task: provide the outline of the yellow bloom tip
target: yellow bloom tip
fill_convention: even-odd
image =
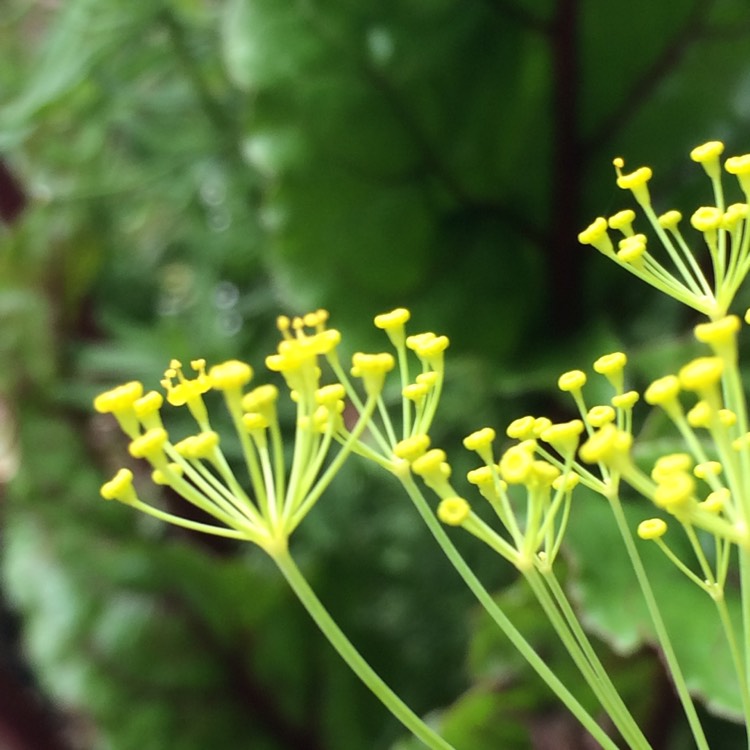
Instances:
[[[183,475],[184,471],[182,466],[176,463],[169,463],[166,472],[160,469],[156,469],[151,473],[152,480],[155,484],[164,486],[171,484],[171,476],[169,475],[180,477]]]
[[[149,458],[159,454],[163,448],[168,439],[167,432],[162,428],[155,428],[149,430],[142,435],[134,439],[129,446],[129,452],[135,458]]]
[[[423,477],[428,476],[436,472],[442,474],[441,467],[446,461],[446,455],[444,451],[440,449],[432,449],[413,461],[412,466],[412,471],[416,474]]]
[[[632,435],[624,431],[618,430],[613,423],[608,423],[594,433],[581,447],[579,453],[581,460],[590,464],[610,462],[615,456],[627,454],[632,444]]]
[[[600,357],[594,362],[593,367],[597,373],[607,376],[618,374],[623,370],[627,362],[627,356],[622,352],[614,352]]]
[[[712,387],[718,383],[722,376],[724,364],[720,357],[700,357],[685,365],[679,372],[679,382],[683,389],[690,391],[702,391]]]
[[[489,447],[495,439],[496,435],[495,430],[489,427],[485,427],[472,433],[463,440],[464,447],[468,450],[477,451],[481,451]]]
[[[398,442],[394,447],[393,452],[396,457],[407,460],[411,463],[417,459],[425,455],[429,448],[430,444],[430,439],[428,435],[424,434],[417,434]]]
[[[631,409],[640,398],[639,394],[635,391],[630,391],[616,395],[611,400],[612,406],[618,409]]]
[[[152,414],[158,412],[163,404],[164,399],[162,395],[156,391],[149,391],[133,403],[134,410],[137,417],[142,418]]]
[[[587,379],[585,373],[580,370],[573,370],[564,373],[559,377],[557,385],[560,390],[564,392],[572,392],[579,391],[585,384]]]
[[[503,479],[510,484],[523,484],[529,476],[532,470],[533,462],[533,454],[521,445],[510,447],[503,455],[499,464],[499,470]]]
[[[682,214],[676,210],[671,210],[666,212],[658,217],[658,222],[661,227],[667,230],[674,231],[676,230],[677,226],[682,219]]]
[[[506,430],[506,434],[509,438],[523,440],[533,437],[534,432],[535,418],[532,416],[523,416],[512,421],[508,426]]]
[[[695,466],[693,470],[695,476],[700,479],[707,479],[710,477],[716,477],[721,473],[723,468],[720,462],[716,461],[706,461]]]
[[[667,524],[663,519],[657,518],[653,518],[642,521],[639,525],[637,531],[639,537],[644,540],[655,540],[660,538],[667,532]]]
[[[734,315],[729,315],[719,320],[706,323],[698,324],[694,329],[695,338],[702,343],[717,345],[721,345],[733,342],[741,326],[740,319]]]
[[[542,431],[540,435],[541,439],[556,448],[560,453],[565,454],[574,451],[578,444],[580,436],[584,428],[584,423],[579,419],[575,419],[564,423],[552,424]]]
[[[735,175],[746,175],[750,174],[750,154],[746,154],[741,156],[736,156],[728,158],[725,163],[725,168],[728,173]]]
[[[375,316],[374,321],[374,325],[378,328],[387,331],[401,328],[407,323],[410,318],[410,310],[403,308],[397,308],[389,312]]]
[[[698,504],[699,508],[713,514],[719,514],[724,508],[730,500],[731,494],[728,488],[723,487],[710,493],[704,501]]]
[[[456,526],[462,525],[466,520],[470,513],[470,507],[467,501],[460,497],[450,497],[442,500],[438,507],[437,515],[440,520],[447,525]]]
[[[654,491],[653,500],[654,504],[662,508],[672,511],[678,510],[684,507],[692,497],[695,491],[695,481],[691,475],[685,472],[672,472],[662,478]]]
[[[346,393],[344,386],[340,383],[336,383],[323,386],[315,392],[315,400],[317,404],[322,405],[330,406],[344,400]]]
[[[684,473],[691,470],[693,463],[692,457],[686,453],[673,453],[662,456],[657,459],[651,472],[651,477],[656,483],[664,481],[669,476],[679,473]]]
[[[632,232],[631,225],[635,218],[635,212],[631,209],[626,209],[618,212],[608,219],[608,226],[612,229],[624,232],[628,234]]]
[[[607,235],[608,221],[602,217],[599,217],[578,235],[579,244],[596,246]]]
[[[132,484],[133,480],[133,473],[129,469],[121,468],[113,478],[101,486],[100,491],[102,498],[109,500],[115,499],[126,502],[134,497]]]
[[[616,417],[616,413],[613,407],[608,405],[597,405],[588,410],[587,419],[591,426],[598,428],[602,427],[603,425],[614,421]]]
[[[188,436],[174,445],[175,450],[183,457],[196,460],[201,459],[210,458],[219,444],[219,437],[217,433],[212,431],[205,431],[196,435]]]
[[[618,243],[618,247],[617,258],[624,263],[635,263],[646,251],[646,236],[642,234],[637,234],[625,238]]]
[[[690,153],[690,158],[697,163],[704,164],[718,159],[724,151],[724,144],[719,141],[710,141],[694,148]]]
[[[645,401],[650,405],[662,405],[670,403],[676,399],[680,391],[680,380],[675,375],[668,375],[654,381],[646,390],[644,394]]]
[[[711,207],[704,206],[697,209],[691,217],[690,222],[695,229],[701,232],[714,232],[721,226],[724,218],[723,212],[716,207],[710,206]]]
[[[274,406],[278,398],[279,392],[277,387],[271,384],[265,384],[257,387],[248,393],[244,395],[241,403],[244,410],[250,412],[266,410]]]
[[[253,371],[249,364],[236,360],[230,360],[220,364],[216,365],[210,369],[208,377],[213,388],[219,390],[232,390],[244,387],[251,379],[253,375]]]
[[[580,483],[580,476],[573,472],[569,472],[569,473],[558,476],[554,481],[552,485],[555,490],[570,492]]]
[[[94,409],[100,413],[110,413],[127,409],[131,407],[143,395],[143,387],[141,383],[137,381],[132,381],[99,394],[93,401]]]
[[[620,174],[617,179],[617,185],[622,189],[626,189],[634,191],[645,186],[652,176],[652,170],[648,167],[641,167],[631,173],[627,174]],[[624,166],[624,162],[621,161],[620,169]]]
[[[414,351],[420,358],[429,360],[440,356],[449,347],[449,340],[447,336],[443,335],[437,335],[431,332],[426,332],[406,337],[406,343],[407,347]]]

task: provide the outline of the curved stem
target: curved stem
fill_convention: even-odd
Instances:
[[[273,550],[272,558],[299,599],[322,632],[351,669],[374,694],[409,731],[428,747],[434,750],[456,750],[452,746],[438,735],[417,716],[387,685],[360,654],[337,625],[316,595],[299,569],[286,548]]]
[[[619,497],[615,494],[608,498],[620,532],[647,606],[661,648],[676,690],[681,702],[695,741],[699,750],[709,750],[708,744],[674,650],[646,572],[627,523]]]
[[[513,645],[577,719],[605,750],[617,750],[617,746],[547,665],[499,607],[468,565],[434,515],[411,475],[407,474],[398,477],[428,528],[451,563],[480,603]]]

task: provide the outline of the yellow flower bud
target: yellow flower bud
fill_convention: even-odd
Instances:
[[[403,440],[398,443],[394,446],[393,452],[396,457],[404,459],[411,463],[425,454],[429,448],[430,444],[430,439],[428,435],[424,434],[417,434]]]
[[[93,404],[96,411],[100,413],[111,413],[124,410],[130,408],[143,395],[143,387],[141,383],[137,381],[131,381],[131,382],[121,385],[100,394],[95,398]]]
[[[671,512],[683,508],[689,501],[692,497],[695,491],[695,482],[691,475],[685,472],[675,472],[665,476],[655,489],[653,501],[659,507],[667,509]]]
[[[653,540],[661,538],[667,532],[667,525],[665,521],[659,518],[653,518],[645,520],[639,524],[637,531],[639,537],[644,540]]]
[[[496,436],[495,430],[489,427],[485,427],[472,433],[463,440],[463,444],[466,449],[478,452],[481,452],[490,447]]]
[[[625,455],[629,452],[632,442],[632,436],[628,433],[619,430],[610,422],[594,433],[580,448],[579,455],[584,462],[589,464],[600,463],[608,464]]]
[[[580,436],[584,428],[584,424],[579,418],[568,422],[551,425],[540,434],[541,439],[551,445],[562,455],[566,455],[572,452],[577,448]]]
[[[570,492],[580,483],[580,476],[574,472],[570,472],[557,477],[554,481],[552,486],[556,490],[561,490],[565,492]]]
[[[579,242],[584,245],[590,245],[606,255],[612,255],[614,252],[612,244],[607,232],[608,225],[606,219],[599,217],[588,227],[578,235]]]
[[[723,220],[723,214],[721,210],[715,207],[699,207],[693,214],[690,220],[692,226],[697,230],[701,232],[714,232],[720,227]]]
[[[729,503],[731,496],[729,489],[723,487],[710,493],[703,502],[698,504],[699,508],[713,514],[717,514],[721,513],[725,506]]]
[[[703,164],[717,160],[724,150],[724,144],[719,141],[710,141],[694,148],[690,153],[690,158],[695,162]]]
[[[617,258],[625,263],[634,264],[641,258],[646,251],[646,236],[641,233],[625,238],[618,243],[618,247]]]
[[[439,504],[437,514],[439,519],[447,525],[456,526],[462,525],[466,520],[470,513],[470,507],[466,500],[460,497],[450,497],[442,500]]]
[[[717,357],[702,357],[694,360],[683,367],[679,373],[679,380],[680,384],[685,390],[697,392],[712,388],[720,381],[723,372],[724,364],[721,358]]]
[[[503,455],[500,461],[499,466],[500,475],[509,484],[522,484],[527,480],[532,469],[533,461],[533,455],[521,445],[509,448]]]
[[[644,398],[648,404],[661,406],[674,402],[680,391],[680,381],[675,375],[668,375],[654,381],[646,390],[644,394]]]
[[[676,473],[684,473],[690,470],[693,465],[693,459],[689,454],[683,453],[674,453],[662,456],[657,460],[652,470],[651,475],[652,479],[657,482],[661,482],[667,477]]]
[[[216,365],[210,369],[208,376],[212,387],[217,390],[230,390],[242,388],[251,380],[253,373],[252,368],[246,363],[236,360],[230,360],[220,364]]]
[[[715,346],[722,346],[726,344],[734,342],[741,325],[740,320],[736,315],[730,315],[718,320],[700,324],[695,327],[694,332],[696,339],[701,342]]]
[[[574,392],[579,391],[585,384],[587,379],[585,373],[580,370],[573,370],[562,374],[558,380],[557,386],[561,391],[568,392]]]
[[[622,189],[627,189],[635,192],[646,185],[653,175],[652,170],[648,167],[641,167],[631,173],[620,175],[617,180],[617,185]]]
[[[633,235],[632,224],[635,218],[635,212],[629,208],[618,212],[609,218],[608,224],[611,229],[618,230],[627,236]]]
[[[387,331],[402,328],[407,323],[410,318],[410,313],[408,309],[402,308],[396,308],[390,312],[377,315],[374,319],[374,325],[378,328]]]
[[[682,214],[676,210],[669,210],[658,217],[658,223],[663,228],[670,231],[676,231],[677,226],[682,219]]]
[[[700,479],[705,479],[709,477],[716,477],[721,473],[723,468],[721,463],[717,461],[706,461],[695,466],[693,470],[695,476]]]
[[[506,430],[506,435],[513,439],[523,440],[533,437],[535,418],[531,416],[525,416],[514,420],[510,423]]]
[[[163,449],[168,439],[167,432],[162,428],[153,428],[131,441],[129,447],[129,451],[132,456],[136,458],[145,458],[152,463],[163,455]]]
[[[610,405],[597,405],[588,410],[587,417],[588,422],[595,428],[599,428],[606,424],[615,420],[616,416],[615,410]]]
[[[119,470],[115,476],[101,487],[100,492],[101,496],[107,500],[111,500],[115,499],[128,504],[137,498],[132,484],[133,480],[133,473],[129,470],[124,468]]]
[[[612,406],[619,409],[631,409],[640,398],[639,394],[635,391],[629,391],[622,394],[618,394],[611,399]]]
[[[696,147],[689,153],[692,160],[702,165],[707,175],[712,179],[718,179],[720,176],[720,167],[719,158],[724,150],[724,144],[719,141],[710,141]]]
[[[726,160],[725,165],[726,171],[737,176],[741,188],[745,194],[750,200],[750,154],[732,157]]]

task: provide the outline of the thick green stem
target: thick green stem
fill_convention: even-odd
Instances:
[[[741,603],[744,652],[744,674],[740,674],[740,680],[744,685],[746,691],[750,677],[750,552],[744,547],[740,546],[738,550],[739,557],[740,577]],[[747,728],[748,746],[750,749],[750,717],[746,713],[745,717]],[[743,707],[747,713],[748,707],[746,702]]]
[[[666,661],[674,685],[693,734],[698,750],[710,750],[693,702],[688,690],[682,671],[679,665],[646,572],[629,528],[619,497],[616,494],[608,498],[622,538],[646,603],[656,634],[658,642]]]
[[[337,625],[316,595],[286,549],[273,551],[272,557],[297,596],[317,625],[349,667],[402,724],[416,737],[432,750],[456,750],[452,746],[438,735],[417,716],[386,684],[359,653]]]
[[[597,655],[556,577],[551,569],[541,574],[534,569],[526,577],[562,641],[584,677],[616,726],[632,750],[651,750],[651,746],[622,699]],[[545,583],[554,598],[554,603],[550,600]]]

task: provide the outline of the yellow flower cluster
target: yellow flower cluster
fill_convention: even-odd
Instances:
[[[294,456],[290,470],[286,472],[284,447],[276,408],[279,392],[275,385],[265,384],[246,390],[254,374],[250,365],[233,359],[208,369],[203,359],[191,361],[192,377],[187,377],[179,360],[171,361],[161,382],[169,405],[188,408],[197,425],[197,432],[173,442],[162,422],[161,413],[164,397],[155,390],[144,394],[142,385],[134,381],[100,394],[93,403],[97,412],[113,414],[131,440],[129,450],[134,458],[146,460],[151,466],[154,483],[167,486],[220,524],[203,523],[172,514],[141,500],[133,485],[133,471],[124,468],[101,488],[104,499],[117,499],[168,522],[207,533],[252,541],[272,553],[285,548],[288,537],[319,497],[361,433],[375,407],[376,395],[361,410],[351,432],[344,426],[345,390],[340,384],[321,384],[321,357],[332,355],[341,338],[338,330],[326,328],[327,313],[319,311],[297,319],[279,318],[278,325],[283,337],[276,352],[265,360],[269,369],[282,374],[297,408]],[[221,392],[232,422],[248,474],[248,490],[238,478],[223,453],[219,434],[213,430],[204,397],[210,391]],[[342,446],[336,457],[331,459],[331,447],[337,442]]]
[[[437,516],[447,525],[460,526],[484,542],[523,572],[535,566],[544,568],[551,565],[560,547],[569,511],[572,492],[579,478],[567,467],[559,467],[546,460],[535,458],[535,441],[530,437],[510,448],[497,461],[493,447],[496,437],[495,430],[486,426],[466,437],[463,445],[482,459],[483,465],[469,472],[466,478],[491,505],[509,539],[497,532],[472,511],[468,501],[456,491],[451,481],[451,469],[444,451],[434,448],[428,451],[429,441],[418,436],[397,445],[397,454],[410,462],[411,472],[422,480],[440,499]],[[518,517],[516,507],[510,498],[512,485],[522,486],[526,493],[526,511],[523,519]],[[523,430],[541,430],[549,426],[549,421],[529,419]]]
[[[672,271],[650,251],[647,235],[636,231],[633,226],[636,216],[632,209],[621,210],[607,219],[599,217],[578,236],[582,244],[591,245],[629,271],[665,293],[715,320],[726,315],[739,288],[750,269],[750,231],[748,227],[748,202],[750,194],[750,155],[728,158],[724,164],[725,171],[737,177],[745,201],[726,205],[723,191],[720,158],[724,150],[722,142],[712,141],[692,149],[691,159],[702,166],[711,181],[715,205],[699,207],[690,218],[691,227],[701,233],[708,251],[712,273],[708,276],[680,230],[681,213],[672,209],[658,216],[652,206],[648,185],[653,173],[649,167],[642,167],[630,173],[623,173],[624,162],[620,157],[614,160],[618,187],[631,192],[668,256],[672,266]],[[608,229],[619,233],[622,238],[614,243]]]
[[[612,500],[618,495],[621,480],[629,484],[679,524],[690,541],[702,575],[698,577],[689,566],[675,556],[664,540],[669,525],[663,516],[646,520],[638,528],[640,538],[655,541],[679,568],[712,596],[721,597],[726,579],[732,545],[750,546],[750,435],[744,395],[737,368],[737,335],[741,325],[739,318],[730,315],[695,327],[695,337],[711,351],[689,362],[675,374],[666,375],[652,382],[643,393],[644,402],[663,411],[678,429],[687,451],[661,456],[648,474],[633,458],[633,406],[641,399],[637,392],[624,389],[625,354],[618,352],[599,358],[593,365],[594,371],[607,378],[615,391],[608,404],[587,405],[584,393],[588,375],[578,369],[563,374],[558,380],[559,389],[571,395],[579,412],[579,418],[555,425],[543,417],[524,416],[511,423],[506,434],[519,442],[505,451],[496,474],[508,483],[528,483],[532,468],[540,458],[560,473]],[[486,469],[472,478],[481,480],[480,491],[495,504],[499,496]],[[716,554],[710,564],[695,531],[705,531],[713,537]]]
[[[289,536],[315,504],[351,451],[364,454],[394,470],[406,461],[397,446],[429,444],[427,434],[437,407],[444,375],[443,355],[449,339],[430,332],[406,337],[407,310],[398,309],[374,319],[377,326],[386,331],[397,353],[353,354],[350,375],[362,381],[363,399],[340,363],[337,351],[341,338],[338,330],[327,327],[328,313],[322,310],[295,318],[279,317],[278,326],[281,336],[276,352],[266,358],[267,369],[282,376],[297,410],[292,463],[287,472],[283,439],[277,411],[279,388],[269,383],[246,390],[254,374],[250,365],[233,359],[208,369],[203,358],[189,363],[194,375],[188,378],[180,361],[172,360],[161,382],[165,396],[156,391],[145,393],[142,383],[130,382],[97,395],[93,405],[99,413],[112,413],[129,439],[129,454],[150,463],[154,484],[167,486],[220,524],[204,523],[174,515],[140,499],[131,469],[122,469],[100,490],[104,499],[116,499],[163,520],[190,529],[254,542],[271,554],[285,550]],[[244,460],[248,482],[239,481],[223,452],[219,433],[213,429],[204,397],[210,391],[221,392]],[[163,425],[161,412],[165,399],[170,406],[187,407],[196,423],[197,432],[174,442]],[[402,382],[402,422],[400,439],[382,397],[386,378],[398,361]],[[412,382],[407,352],[413,350],[421,364],[421,371]],[[333,382],[322,383],[324,361],[333,373]],[[376,411],[380,413],[380,425],[372,418]]]

